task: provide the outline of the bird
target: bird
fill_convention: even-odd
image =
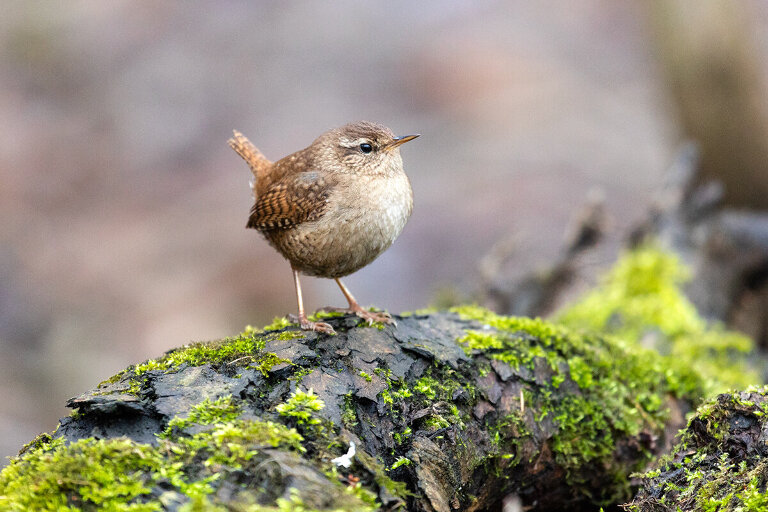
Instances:
[[[251,188],[254,201],[246,227],[257,230],[290,263],[297,297],[298,313],[296,319],[301,329],[335,335],[333,327],[327,323],[310,321],[305,313],[299,274],[334,279],[348,302],[348,308],[322,308],[322,310],[354,314],[371,324],[375,322],[394,324],[391,314],[384,312],[369,311],[361,306],[340,279],[371,263],[390,246],[400,234],[413,211],[413,190],[403,168],[400,146],[420,136],[419,134],[397,136],[387,127],[367,121],[360,121],[329,130],[319,136],[307,147],[274,162],[270,161],[241,133],[235,130],[227,143],[248,165],[252,173]]]

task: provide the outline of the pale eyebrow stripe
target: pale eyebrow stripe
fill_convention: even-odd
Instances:
[[[355,147],[363,143],[367,143],[372,144],[370,140],[366,138],[359,138],[354,140],[346,139],[341,139],[339,142],[340,145],[344,147],[351,148]]]

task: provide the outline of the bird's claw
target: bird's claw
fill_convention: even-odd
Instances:
[[[330,324],[322,322],[315,322],[307,321],[300,324],[301,329],[310,331],[319,332],[331,335],[335,335],[336,333],[332,326]]]
[[[330,324],[323,322],[314,322],[310,321],[305,317],[301,317],[297,315],[289,314],[288,319],[293,323],[298,323],[302,330],[317,332],[333,335],[337,334],[336,332]]]
[[[325,307],[318,310],[324,312],[337,312],[347,314],[353,314],[367,322],[369,326],[374,324],[375,322],[379,322],[385,324],[397,326],[396,322],[388,312],[375,312],[369,311],[361,307],[353,308]]]

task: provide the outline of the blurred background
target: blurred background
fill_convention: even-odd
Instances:
[[[0,464],[39,432],[53,430],[66,402],[127,366],[188,342],[224,337],[296,310],[290,267],[255,231],[244,229],[251,203],[248,168],[225,144],[233,128],[242,131],[273,161],[307,145],[324,130],[355,120],[379,121],[401,134],[422,133],[422,137],[401,150],[416,196],[413,216],[395,245],[376,262],[345,280],[360,302],[397,312],[475,296],[481,260],[503,241],[512,241],[512,269],[533,269],[560,247],[576,210],[602,196],[613,233],[620,233],[644,214],[684,139],[693,137],[701,143],[703,173],[727,181],[726,200],[738,208],[764,208],[768,192],[765,79],[768,68],[768,4],[756,0],[739,3],[739,12],[728,1],[512,1],[264,2],[228,1],[212,2],[44,1],[8,0],[0,8],[0,436]],[[303,279],[308,309],[345,303],[332,280]],[[593,264],[609,264],[612,254]]]

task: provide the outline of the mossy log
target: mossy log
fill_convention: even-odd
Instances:
[[[594,510],[596,505],[618,504],[631,498],[630,473],[644,469],[651,458],[664,451],[701,389],[695,377],[678,374],[660,355],[610,338],[581,335],[539,320],[498,316],[474,306],[447,312],[396,316],[397,326],[364,325],[355,317],[329,317],[338,335],[304,333],[283,319],[262,330],[248,329],[237,337],[184,347],[128,369],[67,404],[75,410],[52,435],[41,435],[0,473],[0,510],[19,510],[76,508],[122,510],[382,510],[447,511],[500,510],[505,499],[514,494],[530,510]]]
[[[645,474],[643,478],[643,487],[627,509],[637,512],[665,511],[768,511],[768,388],[763,387],[740,392],[721,394],[714,400],[701,406],[690,420],[673,455],[662,459],[657,468]]]

